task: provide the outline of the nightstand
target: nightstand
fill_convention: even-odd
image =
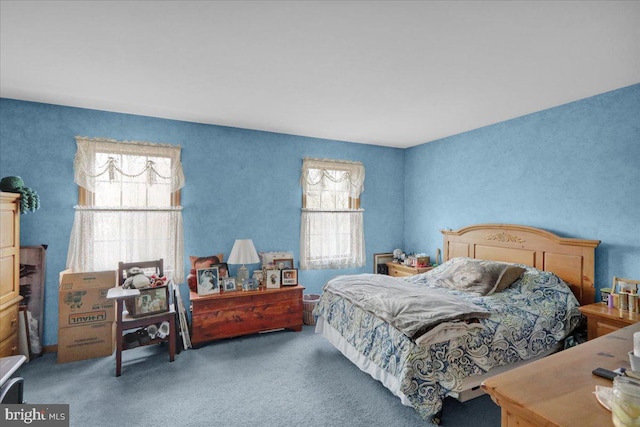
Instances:
[[[588,340],[591,340],[640,321],[640,314],[633,312],[616,308],[610,308],[604,303],[600,302],[582,306],[578,309],[587,317],[587,324]]]
[[[420,268],[408,266],[402,264],[391,262],[387,262],[386,264],[388,268],[388,275],[395,277],[401,277],[412,276],[418,274],[423,273],[432,269],[434,267],[430,266]]]

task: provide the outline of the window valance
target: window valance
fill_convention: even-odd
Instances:
[[[301,178],[301,184],[304,195],[310,189],[319,185],[323,186],[328,181],[336,183],[348,183],[349,189],[349,196],[357,199],[364,190],[365,168],[361,162],[355,162],[339,160],[311,158],[304,158],[303,162]]]
[[[169,183],[171,192],[175,192],[184,186],[185,179],[180,159],[181,147],[164,144],[157,144],[145,142],[127,141],[118,141],[110,139],[80,137],[76,136],[77,150],[74,162],[74,179],[76,183],[90,191],[95,191],[96,180],[106,175],[110,181],[116,180],[118,176],[135,177],[145,175],[148,184],[159,182]],[[121,156],[143,156],[147,158],[145,162],[127,166],[122,165],[117,159]],[[106,160],[100,164],[96,163],[97,153],[105,154]],[[168,159],[171,161],[157,161],[153,159]]]

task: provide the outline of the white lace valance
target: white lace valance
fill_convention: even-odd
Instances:
[[[361,162],[356,162],[326,159],[304,158],[302,167],[301,182],[303,194],[306,194],[308,189],[322,184],[327,180],[335,182],[348,182],[349,186],[349,196],[357,199],[364,190],[365,168]]]
[[[77,151],[74,161],[74,179],[76,183],[90,191],[95,192],[96,182],[100,179],[108,179],[112,181],[123,176],[129,178],[145,176],[147,183],[151,184],[163,182],[169,184],[170,191],[175,192],[184,186],[184,176],[180,159],[181,147],[172,145],[130,141],[119,141],[101,138],[88,138],[76,136]],[[141,163],[121,164],[120,159],[124,156],[144,157],[148,160]],[[100,157],[103,160],[97,161]]]

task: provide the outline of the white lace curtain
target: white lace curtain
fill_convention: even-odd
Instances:
[[[71,268],[75,271],[101,271],[117,269],[118,262],[148,261],[162,258],[164,262],[164,274],[176,283],[184,283],[183,239],[182,208],[155,210],[112,210],[93,207],[76,206],[73,228],[71,234],[66,268]]]
[[[362,163],[337,160],[305,158],[302,165],[301,184],[305,201],[301,214],[300,269],[339,269],[361,267],[365,265],[365,244],[363,226],[363,210],[353,207],[352,199],[358,199],[364,190],[365,169]]]
[[[118,262],[146,261],[163,258],[165,274],[177,283],[184,282],[184,261],[182,207],[172,205],[172,194],[184,185],[184,177],[180,160],[181,147],[162,144],[157,144],[76,137],[78,148],[74,163],[75,183],[94,194],[94,203],[89,206],[76,206],[66,265],[76,271],[97,271],[117,269]]]

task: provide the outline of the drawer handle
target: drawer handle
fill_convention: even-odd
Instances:
[[[17,317],[13,317],[11,320],[11,324],[12,326],[16,324],[18,320]]]
[[[11,349],[11,354],[13,355],[17,354],[18,347],[16,346],[12,346]]]

